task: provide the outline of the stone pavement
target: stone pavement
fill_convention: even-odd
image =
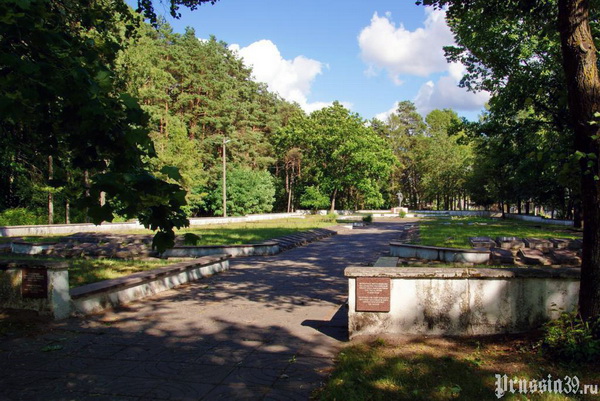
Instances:
[[[0,339],[0,400],[305,400],[325,380],[333,365],[333,358],[347,337],[347,282],[342,275],[346,266],[373,263],[388,247],[390,241],[397,239],[401,222],[389,222],[353,230],[340,229],[338,235],[270,257],[232,259],[230,271],[130,304],[125,308],[84,318],[74,318],[44,326],[44,332],[36,335]]]

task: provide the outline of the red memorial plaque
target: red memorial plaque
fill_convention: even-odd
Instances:
[[[363,312],[390,312],[390,294],[391,280],[388,278],[360,277],[356,279],[356,311]]]
[[[23,269],[22,274],[22,278],[21,293],[23,298],[36,299],[44,299],[48,297],[48,278],[46,269]]]

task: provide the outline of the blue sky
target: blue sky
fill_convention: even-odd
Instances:
[[[476,119],[488,97],[485,93],[471,94],[455,86],[464,71],[461,65],[450,65],[445,62],[441,46],[452,44],[452,35],[445,24],[443,12],[415,5],[413,0],[342,1],[338,0],[221,0],[214,5],[202,5],[194,12],[181,8],[182,17],[178,20],[166,17],[176,32],[183,32],[186,26],[194,27],[198,38],[207,38],[211,35],[227,43],[243,57],[246,64],[253,67],[255,79],[268,83],[269,88],[288,100],[296,101],[309,112],[337,100],[367,119],[377,116],[382,118],[394,108],[396,102],[406,100],[414,101],[422,115],[435,108],[451,108],[470,119]],[[168,15],[168,9],[155,0],[155,9],[159,14]],[[127,0],[135,6],[136,0]]]

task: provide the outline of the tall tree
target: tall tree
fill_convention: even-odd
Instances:
[[[525,76],[530,64],[543,65],[546,60],[554,60],[555,49],[560,48],[561,67],[551,70],[550,76],[555,76],[567,92],[555,99],[567,98],[570,112],[569,124],[572,128],[574,143],[581,165],[581,185],[584,216],[584,231],[581,286],[579,304],[580,313],[587,319],[600,317],[600,192],[598,159],[600,151],[599,125],[593,123],[600,108],[600,83],[598,75],[597,51],[589,22],[596,22],[598,18],[590,16],[590,0],[529,1],[513,0],[505,1],[469,0],[425,0],[419,3],[448,8],[447,16],[459,46],[458,51],[449,50],[451,58],[458,57],[466,63],[469,74],[483,79],[479,82],[495,81],[498,88],[508,86],[513,77]],[[537,91],[545,91],[544,87],[539,86]],[[549,51],[532,51],[545,48]]]
[[[17,170],[14,164],[45,166],[50,155],[53,159],[54,181],[61,172],[90,170],[92,177],[86,204],[96,223],[113,218],[113,212],[137,218],[147,227],[158,230],[154,244],[160,248],[173,244],[174,228],[188,223],[181,209],[185,203],[184,194],[179,185],[162,181],[149,173],[144,158],[154,151],[146,129],[146,116],[132,97],[123,92],[114,74],[115,59],[126,34],[130,33],[137,22],[124,3],[100,0],[35,0],[27,1],[7,0],[0,3],[0,15],[4,16],[0,29],[0,112],[3,117],[0,122],[3,149],[0,153],[12,159],[11,171],[7,174],[9,181],[1,184],[11,190],[10,178]],[[101,192],[107,193],[107,202],[102,206],[98,201]],[[171,169],[170,176],[178,178],[177,172]]]

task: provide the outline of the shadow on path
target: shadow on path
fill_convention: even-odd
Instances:
[[[47,325],[45,334],[5,337],[0,344],[0,400],[60,400],[83,399],[106,400],[212,400],[216,399],[257,400],[306,400],[312,391],[326,379],[340,345],[347,340],[347,282],[343,276],[345,266],[373,263],[398,235],[399,224],[375,224],[369,228],[357,230],[341,230],[338,235],[270,257],[256,257],[232,260],[230,271],[133,303],[120,309],[82,318],[74,318]]]

